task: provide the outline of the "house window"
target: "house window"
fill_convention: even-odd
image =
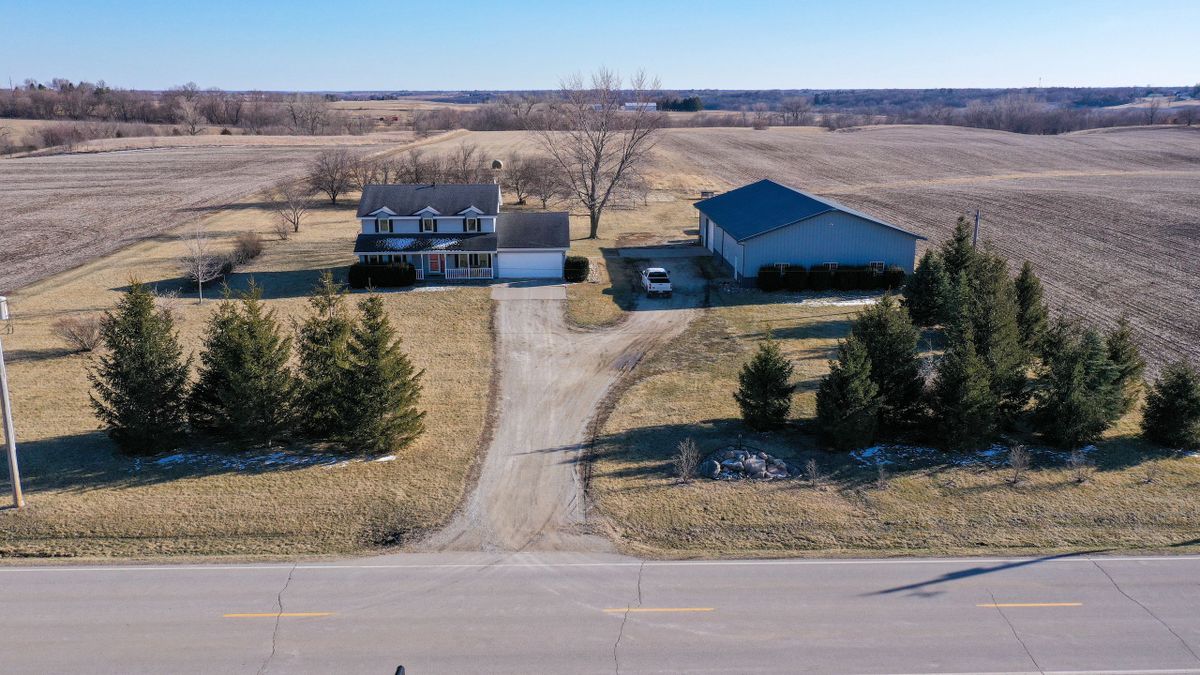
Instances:
[[[471,267],[476,268],[490,267],[490,254],[470,254],[469,261]]]
[[[375,233],[392,233],[392,228],[391,221],[386,218],[377,218],[375,221]]]
[[[437,232],[437,222],[435,218],[422,218],[420,222],[420,232]]]
[[[873,273],[878,274],[882,274],[885,270],[885,263],[881,261],[873,261],[869,263],[869,268]]]
[[[838,269],[838,262],[828,262],[823,264],[827,270],[834,271]]]
[[[478,218],[465,218],[464,223],[464,232],[480,232],[480,222]]]

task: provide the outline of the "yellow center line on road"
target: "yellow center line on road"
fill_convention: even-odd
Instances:
[[[644,613],[657,612],[668,613],[673,612],[677,613],[682,612],[711,612],[716,608],[708,607],[670,608],[633,608],[627,607],[625,608],[609,608],[602,610],[606,613]]]
[[[290,617],[321,617],[330,616],[334,614],[333,612],[271,612],[267,613],[231,613],[223,614],[223,618],[267,618]]]
[[[1055,607],[1075,607],[1082,606],[1082,603],[1076,602],[1052,602],[1050,603],[993,603],[977,604],[976,607],[987,608],[1022,608]]]

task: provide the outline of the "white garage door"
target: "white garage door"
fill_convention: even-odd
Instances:
[[[547,252],[502,252],[498,253],[499,273],[500,278],[561,278],[563,271],[563,254],[557,250]]]

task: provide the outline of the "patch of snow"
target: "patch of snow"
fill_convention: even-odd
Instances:
[[[183,454],[176,454],[164,457],[155,460],[155,464],[166,466],[182,463],[187,461],[187,456]]]
[[[396,455],[389,455],[381,457],[371,460],[374,462],[388,462],[392,461],[396,459]]]
[[[876,304],[881,296],[877,291],[867,293],[828,293],[817,295],[808,294],[797,301],[788,303],[795,306],[812,307],[835,307],[864,306]]]
[[[1003,445],[997,444],[985,449],[969,453],[952,453],[929,447],[901,445],[878,445],[851,452],[851,458],[863,466],[883,466],[900,465],[933,460],[944,461],[959,466],[968,466],[987,463],[993,464],[1004,461],[1009,449]]]

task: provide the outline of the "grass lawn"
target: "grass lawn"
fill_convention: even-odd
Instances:
[[[103,556],[346,554],[400,542],[446,521],[464,495],[485,427],[493,366],[490,291],[481,287],[383,292],[388,311],[417,367],[424,368],[422,407],[428,411],[426,436],[393,458],[362,458],[342,463],[325,449],[302,445],[234,451],[194,447],[185,462],[171,456],[136,460],[120,456],[98,427],[88,406],[87,355],[70,355],[50,331],[54,320],[76,313],[100,312],[113,306],[132,274],[163,289],[177,287],[177,265],[189,228],[148,240],[20,290],[11,299],[16,331],[5,339],[28,509],[0,511],[0,556]],[[219,247],[239,231],[258,230],[269,239],[264,254],[231,277],[231,287],[244,287],[251,276],[263,287],[267,304],[285,324],[307,311],[306,295],[321,270],[348,266],[357,229],[352,197],[341,205],[316,209],[303,231],[282,242],[269,235],[270,215],[254,202],[233,205],[204,218],[203,225]],[[217,303],[197,304],[194,294],[173,301],[185,352],[197,352],[206,319]],[[295,455],[321,458],[321,463],[295,459]]]
[[[733,397],[740,366],[769,331],[795,365],[798,384],[792,412],[799,422],[814,417],[816,385],[860,306],[812,305],[812,294],[763,294],[754,290],[728,288],[712,294],[713,305],[675,342],[642,362],[639,379],[624,391],[597,437],[589,493],[627,551],[644,555],[695,557],[740,556],[1042,553],[1105,549],[1190,550],[1200,548],[1200,503],[1194,498],[1200,483],[1200,457],[1173,457],[1144,446],[1137,438],[1137,412],[1120,421],[1091,455],[1097,469],[1088,483],[1075,482],[1060,453],[1034,449],[1034,467],[1025,481],[1012,486],[1003,456],[964,462],[936,452],[906,465],[891,466],[881,480],[877,467],[818,449],[812,436],[797,430],[757,434],[742,426]],[[678,441],[693,436],[704,454],[740,441],[802,467],[815,458],[824,481],[719,482],[702,479],[684,486],[674,479],[669,459]],[[922,340],[927,353],[936,345]]]

